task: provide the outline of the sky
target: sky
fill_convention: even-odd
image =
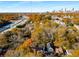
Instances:
[[[43,12],[57,10],[61,10],[62,8],[65,9],[65,8],[69,10],[71,10],[73,7],[75,10],[79,10],[79,1],[0,1],[0,12]]]

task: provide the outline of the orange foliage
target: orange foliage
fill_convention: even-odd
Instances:
[[[73,50],[72,55],[72,56],[77,57],[79,57],[79,50]]]
[[[37,14],[31,14],[29,17],[31,20],[36,22],[40,21],[41,15]]]
[[[23,42],[25,43],[21,44],[18,48],[15,49],[18,50],[23,49],[28,47],[31,46],[33,41],[31,40],[33,39],[29,39],[25,41]]]
[[[16,13],[12,14],[13,13],[2,13],[4,14],[0,14],[1,19],[0,17],[0,19],[5,20],[9,20],[18,16],[20,14]]]

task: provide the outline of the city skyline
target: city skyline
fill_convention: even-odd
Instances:
[[[78,8],[79,4],[79,1],[1,1],[0,4],[0,12],[41,12],[52,11],[57,10],[55,11],[63,9],[66,10],[64,9],[71,10],[72,10],[73,7],[75,10],[79,10],[79,6]]]

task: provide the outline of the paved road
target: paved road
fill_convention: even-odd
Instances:
[[[21,18],[21,19],[13,23],[7,25],[1,28],[0,27],[0,32],[3,33],[11,30],[17,26],[20,25],[24,24],[27,20],[28,18],[24,16]]]

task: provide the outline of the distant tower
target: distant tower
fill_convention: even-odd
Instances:
[[[60,10],[63,11],[63,8]]]
[[[74,11],[74,8],[72,8],[72,11]]]
[[[61,12],[63,12],[63,8],[62,7]]]
[[[67,11],[65,7],[65,13]]]

